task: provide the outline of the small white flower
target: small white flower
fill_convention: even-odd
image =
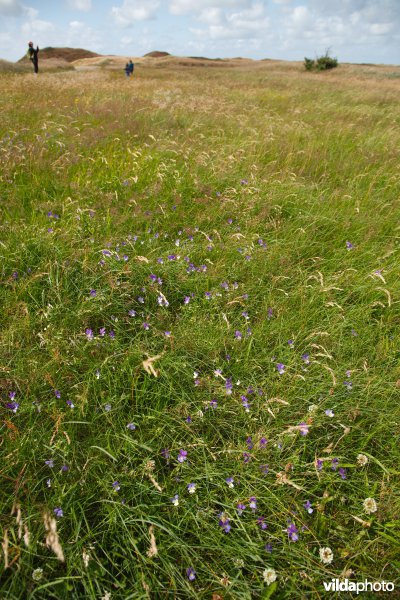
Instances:
[[[203,418],[204,416],[204,414],[202,410],[198,410],[197,412],[197,416],[200,418]]]
[[[325,412],[326,416],[330,417],[330,418],[334,417],[334,413],[332,409],[327,409]]]
[[[32,573],[32,579],[35,581],[39,581],[42,579],[43,573],[43,569],[41,568],[36,568]]]
[[[82,557],[84,564],[85,567],[87,568],[89,564],[90,558],[90,554],[85,550],[83,550]]]
[[[268,586],[269,585],[277,580],[277,575],[274,569],[270,567],[268,567],[264,570],[263,574],[264,582],[266,582]]]
[[[377,504],[374,498],[368,498],[364,500],[363,505],[365,512],[369,514],[373,513],[377,511]]]
[[[367,456],[363,454],[358,454],[357,457],[357,464],[360,466],[365,466],[369,462]]]
[[[330,564],[333,560],[333,554],[332,550],[328,547],[324,547],[326,548],[320,548],[319,552],[320,556],[320,560],[325,564]]]

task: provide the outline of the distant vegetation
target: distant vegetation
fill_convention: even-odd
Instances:
[[[42,49],[40,49],[39,60],[60,59],[70,63],[80,59],[89,58],[94,58],[100,56],[100,55],[94,52],[85,49],[64,47],[60,48],[50,47],[46,47]],[[27,62],[28,60],[25,54],[18,62]]]
[[[320,57],[316,57],[316,59],[312,59],[305,57],[304,61],[305,69],[309,71],[315,70],[318,71],[323,71],[335,68],[338,66],[338,62],[337,58],[334,58],[329,55],[329,51],[326,51],[326,53]]]

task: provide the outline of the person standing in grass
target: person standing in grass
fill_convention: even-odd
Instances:
[[[134,76],[133,75],[134,67],[134,62],[133,64],[132,59],[130,59],[129,64],[130,75]]]
[[[38,72],[38,57],[39,49],[38,45],[35,50],[32,43],[34,42],[29,42],[28,47],[27,56],[28,58],[33,64],[35,74],[39,73]]]
[[[130,68],[129,63],[126,63],[124,70],[127,78],[131,77],[130,76]]]

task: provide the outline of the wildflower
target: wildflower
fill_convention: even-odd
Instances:
[[[298,533],[298,529],[295,525],[294,523],[290,522],[287,528],[287,531],[289,539],[290,540],[294,542],[296,542],[299,538]]]
[[[100,337],[104,337],[106,333],[106,329],[107,328],[103,327],[99,329],[99,335]]]
[[[228,518],[223,515],[222,514],[219,523],[219,525],[224,529],[222,530],[226,533],[229,533],[231,529],[230,522],[229,518]]]
[[[377,511],[377,504],[374,498],[368,498],[364,500],[363,505],[364,509],[367,514],[371,514]]]
[[[225,480],[229,488],[234,488],[234,478],[232,477],[228,477],[230,478],[226,478],[226,480]]]
[[[48,488],[51,488],[51,479],[47,479],[46,482],[46,484]]]
[[[54,508],[53,511],[56,517],[56,518],[60,518],[64,516],[63,511],[59,506],[58,508]]]
[[[351,381],[345,381],[344,380],[343,385],[346,386],[349,391],[351,391],[353,385]]]
[[[357,457],[357,464],[360,466],[365,466],[367,463],[368,465],[368,458],[366,455],[362,454],[358,454]]]
[[[262,450],[263,449],[267,446],[268,441],[264,436],[260,439],[259,444],[259,446]]]
[[[212,399],[210,402],[210,407],[215,409],[217,406],[217,401],[216,399]]]
[[[61,394],[59,390],[54,390],[54,394],[56,398],[60,399],[61,398]]]
[[[232,394],[233,383],[232,382],[232,378],[227,378],[225,384],[225,388],[227,396],[228,395]]]
[[[128,423],[126,427],[130,430],[132,431],[136,429],[136,427],[134,423]]]
[[[312,514],[313,512],[313,510],[311,502],[308,499],[303,505],[306,510],[309,514]]]
[[[280,363],[276,364],[276,366],[277,370],[280,375],[284,373],[285,371],[285,365],[281,363]]]
[[[63,466],[62,464],[61,470],[62,472],[66,472],[69,471],[69,466],[65,464]]]
[[[274,569],[270,567],[268,567],[264,570],[263,575],[264,582],[268,585],[276,581],[277,577],[277,575]]]
[[[132,317],[136,316],[136,314],[135,310],[131,309],[130,311],[129,309],[128,315]]]
[[[347,476],[346,475],[346,470],[342,467],[340,467],[339,470],[340,477],[344,480],[346,480]]]
[[[171,335],[171,331],[165,331],[164,334],[166,337],[170,337]]]
[[[333,458],[331,463],[331,467],[333,471],[336,471],[338,466],[339,462],[338,458],[334,457],[336,458]]]
[[[256,497],[250,497],[249,502],[249,507],[253,510],[251,511],[255,512],[257,508],[257,502]]]
[[[325,410],[326,417],[327,416],[331,418],[334,417],[334,413],[332,409],[329,409]]]
[[[237,506],[238,515],[241,516],[246,507],[245,504],[241,503],[238,503]]]
[[[75,407],[72,401],[71,400],[67,400],[66,403],[72,410]]]
[[[236,330],[234,336],[235,334],[235,339],[240,340],[238,341],[242,340],[242,333],[238,330]]]
[[[269,554],[272,553],[273,549],[272,545],[269,543],[265,545],[265,549]]]
[[[299,427],[300,434],[303,436],[306,436],[309,432],[309,427],[305,422],[301,422],[298,427]]]
[[[243,186],[248,184],[248,180],[244,178],[245,179],[241,179],[240,182],[240,184]]]
[[[294,348],[294,341],[291,339],[289,339],[288,342],[287,342],[290,348]]]
[[[266,530],[268,527],[267,523],[265,521],[265,517],[258,517],[257,519],[257,523],[261,530]]]
[[[14,414],[18,412],[17,411],[20,405],[19,403],[13,401],[8,403],[7,402],[6,407],[10,410],[14,413]]]
[[[319,553],[321,562],[325,564],[330,564],[333,560],[333,554],[332,550],[328,547],[324,547],[326,548],[320,548]]]
[[[161,454],[167,461],[170,457],[170,453],[168,449],[166,448],[161,451]]]
[[[171,500],[171,501],[174,506],[178,506],[179,504],[179,496],[177,493]]]
[[[95,296],[96,298],[97,293],[98,292],[94,289],[91,289],[90,292],[90,296],[94,298]]]
[[[182,463],[186,461],[187,459],[187,451],[181,449],[179,452],[178,457],[177,459],[179,463]]]
[[[261,465],[260,468],[261,472],[265,475],[267,475],[269,471],[269,467],[266,463],[266,465]]]
[[[316,467],[318,471],[321,471],[323,467],[323,461],[321,459],[317,459],[316,462]]]
[[[187,489],[190,494],[194,494],[196,490],[196,484],[194,483],[190,483],[187,485]]]
[[[54,462],[53,459],[50,459],[45,461],[45,464],[51,468],[55,467],[54,466]]]
[[[270,319],[273,317],[273,310],[272,308],[268,308],[267,313],[267,318]]]
[[[346,241],[346,247],[348,251],[352,250],[354,247],[354,246],[350,241]]]
[[[250,408],[250,405],[246,396],[242,395],[241,398],[242,404],[246,412],[249,412]]]
[[[41,580],[43,576],[43,569],[41,568],[36,568],[32,573],[32,579],[37,582]]]
[[[120,487],[120,485],[118,481],[114,481],[112,484],[112,486],[117,493],[121,488]]]
[[[249,451],[253,449],[254,444],[253,443],[252,438],[250,435],[246,440],[247,448],[248,446]]]
[[[104,405],[104,409],[106,412],[110,412],[112,407],[111,406],[110,404],[106,404]]]
[[[93,340],[94,337],[92,329],[88,328],[85,330],[85,334],[88,340]]]
[[[196,571],[191,567],[189,567],[186,571],[187,579],[188,577],[189,581],[194,581],[196,578]]]
[[[251,455],[247,452],[244,452],[243,454],[244,462],[245,464],[249,463],[251,459]]]
[[[305,364],[309,364],[310,362],[309,358],[309,354],[307,353],[306,353],[301,356],[301,357]]]
[[[146,322],[144,322],[143,325],[143,327],[146,331],[150,329],[150,324]]]

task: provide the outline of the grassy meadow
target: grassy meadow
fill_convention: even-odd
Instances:
[[[121,69],[32,74],[4,73],[0,76],[0,481],[0,599],[115,600],[173,598],[222,600],[329,598],[322,582],[343,579],[400,584],[399,413],[400,69],[395,67],[343,66],[329,73],[307,74],[300,63],[234,61],[204,66],[170,60],[136,67],[134,80],[126,80]]]

